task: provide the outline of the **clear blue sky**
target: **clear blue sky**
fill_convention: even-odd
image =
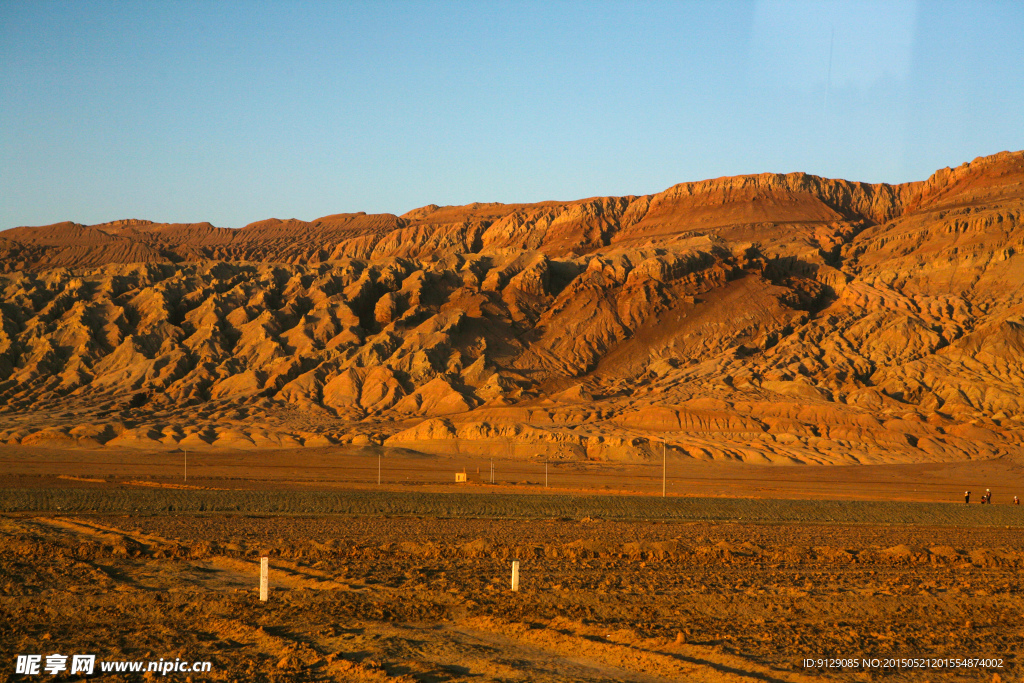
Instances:
[[[0,2],[0,229],[70,220],[89,224],[130,217],[237,227],[269,217],[306,219],[352,211],[401,213],[428,203],[512,202],[651,193],[683,181],[746,173],[802,171],[854,180],[898,182],[925,178],[936,169],[1007,149],[1024,149],[1024,2],[830,2],[366,2]]]

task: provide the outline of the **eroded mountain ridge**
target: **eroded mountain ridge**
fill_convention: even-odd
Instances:
[[[268,220],[235,231],[204,224],[172,225],[132,220],[92,226],[67,223],[0,232],[4,296],[0,312],[0,439],[9,443],[82,447],[243,448],[373,443],[439,453],[511,453],[520,457],[612,459],[646,457],[663,438],[677,454],[754,462],[901,462],[988,457],[1020,452],[1024,340],[1024,229],[1024,152],[981,158],[919,182],[893,186],[845,182],[801,174],[765,174],[681,184],[655,195],[519,205],[426,206],[401,216],[344,214],[309,222]]]

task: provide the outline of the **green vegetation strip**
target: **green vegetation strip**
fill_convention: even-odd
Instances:
[[[76,489],[0,489],[0,512],[187,514],[199,513],[378,516],[414,516],[456,518],[571,519],[596,518],[626,520],[735,521],[763,523],[897,524],[975,527],[997,526],[1024,527],[1024,508],[1006,505],[992,506],[936,503],[700,498],[663,498],[636,496],[595,496],[351,491],[331,492],[289,491],[213,491],[200,490]]]

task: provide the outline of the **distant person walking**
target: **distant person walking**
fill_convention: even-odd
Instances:
[[[992,502],[991,500],[992,494],[990,489],[986,489],[987,504],[991,504]]]
[[[1019,500],[1018,496],[1014,496],[1014,505],[1019,505]]]
[[[965,504],[969,504],[970,500],[970,491],[968,490],[969,491],[965,491]]]

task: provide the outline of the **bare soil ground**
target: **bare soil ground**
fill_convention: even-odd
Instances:
[[[213,661],[213,671],[192,680],[618,681],[751,680],[974,680],[1017,680],[1024,637],[1020,569],[1024,564],[1024,537],[1017,528],[627,521],[594,518],[529,520],[375,516],[103,515],[6,514],[0,521],[5,551],[0,559],[0,641],[6,663],[23,653],[96,653],[107,659],[184,659]],[[826,671],[802,666],[803,658],[981,657],[1002,659],[1003,668]],[[258,557],[271,557],[272,595],[265,605],[257,597]],[[521,591],[509,591],[510,561],[522,562]]]
[[[1019,570],[1024,566],[1024,508],[1008,505],[1022,476],[1014,460],[938,465],[840,468],[726,466],[674,470],[668,498],[661,499],[659,469],[637,465],[550,469],[551,489],[539,477],[507,474],[517,463],[497,461],[498,485],[483,485],[471,464],[452,459],[386,455],[382,487],[376,488],[376,455],[344,453],[320,461],[325,469],[302,468],[286,453],[247,462],[245,453],[190,464],[188,485],[177,478],[177,459],[162,455],[13,450],[0,453],[6,475],[0,478],[0,680],[27,680],[13,673],[17,654],[94,653],[104,660],[209,659],[214,668],[190,680],[277,681],[601,681],[1020,680],[1024,647],[1024,600]],[[938,658],[1000,659],[1002,667],[934,668]],[[257,600],[258,563],[270,556],[272,593],[267,604]],[[863,666],[863,659],[924,659],[929,668]],[[962,492],[995,488],[995,506],[963,505]],[[804,665],[804,658],[857,659],[860,666],[836,669]],[[521,561],[521,590],[509,591],[511,560]],[[476,483],[456,487],[448,477],[465,466]],[[98,674],[81,680],[124,680],[124,674]]]
[[[547,465],[547,488],[545,484],[545,462],[463,455],[429,456],[399,449],[372,449],[347,446],[318,449],[188,452],[185,476],[185,453],[178,451],[52,449],[0,445],[0,488],[130,486],[223,489],[290,490],[374,489],[438,491],[477,490],[534,493],[548,492],[658,494],[662,493],[662,460],[646,462],[552,462]],[[818,466],[764,466],[727,462],[706,462],[670,455],[665,466],[667,495],[678,496],[943,502],[962,502],[964,491],[970,489],[976,502],[987,487],[993,489],[995,505],[1011,503],[1014,495],[1024,498],[1024,463],[1018,455],[988,460],[892,465]],[[467,472],[468,485],[454,486],[455,472]],[[494,463],[494,485],[489,474]]]

